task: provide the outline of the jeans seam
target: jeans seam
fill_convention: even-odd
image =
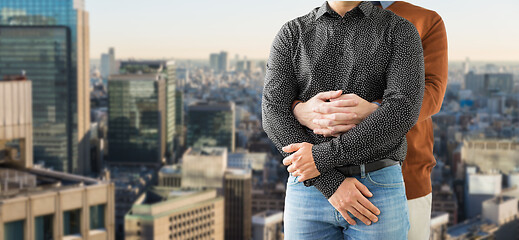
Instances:
[[[389,187],[391,188],[398,187],[403,184],[403,181],[396,183],[392,183],[388,184],[380,183],[377,182],[372,179],[369,173],[368,172],[367,177],[368,181],[374,185],[382,187]]]

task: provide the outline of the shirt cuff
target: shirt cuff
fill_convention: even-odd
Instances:
[[[328,199],[334,194],[342,183],[346,178],[344,175],[336,170],[333,170],[319,176],[316,180],[313,186],[317,189]]]
[[[316,144],[312,146],[312,154],[316,167],[320,174],[323,174],[334,168],[335,166],[332,160],[336,160],[334,155],[330,152],[330,146],[329,146],[332,142],[333,141],[329,141],[320,144]]]

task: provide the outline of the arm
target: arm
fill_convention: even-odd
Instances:
[[[292,102],[297,98],[297,90],[296,81],[292,64],[291,53],[293,40],[289,27],[285,24],[275,38],[272,45],[267,67],[262,100],[262,119],[263,127],[268,136],[274,143],[283,156],[288,158],[294,156],[288,156],[290,151],[284,152],[282,147],[295,143],[311,142],[310,137],[299,123],[292,113],[291,108]],[[332,168],[327,174],[316,177],[322,179],[321,183],[326,185],[335,191],[343,183],[346,178],[341,173]],[[329,190],[326,190],[321,192],[329,199],[333,192]],[[334,93],[329,91],[330,96],[336,96]],[[308,155],[311,155],[311,147]]]
[[[292,114],[290,109],[292,101],[296,98],[298,91],[296,83],[296,79],[292,63],[293,36],[287,22],[280,30],[273,41],[267,65],[262,100],[262,123],[264,130],[284,157],[290,155],[282,151],[282,147],[299,142],[310,142],[310,137]]]
[[[376,159],[392,150],[396,144],[400,141],[415,123],[418,117],[424,90],[424,73],[423,52],[419,35],[414,26],[408,21],[404,21],[395,27],[393,34],[393,55],[388,66],[387,75],[387,87],[383,95],[383,102],[377,110],[354,128],[339,137],[327,142],[313,146],[312,153],[318,170],[322,174],[332,169],[338,165],[365,162],[372,159]]]
[[[422,42],[424,55],[425,71],[425,88],[421,111],[417,122],[424,121],[440,111],[446,89],[448,76],[448,53],[447,38],[444,23],[440,16],[437,15],[437,20],[423,37]]]

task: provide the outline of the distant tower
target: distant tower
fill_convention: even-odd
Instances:
[[[470,61],[468,57],[467,57],[463,63],[463,72],[464,74],[468,74],[470,70]]]

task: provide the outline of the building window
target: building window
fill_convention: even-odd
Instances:
[[[20,240],[24,240],[24,220],[19,220],[21,221],[17,221],[9,222],[4,224],[4,239]]]
[[[52,240],[53,238],[53,216],[51,213],[50,215],[40,216],[35,218],[35,240]]]
[[[90,209],[90,229],[101,229],[105,228],[104,219],[105,221],[105,205],[103,204],[104,205],[99,205],[91,206]]]
[[[80,209],[74,209],[76,210],[65,211],[63,214],[63,225],[64,235],[67,235],[80,234]]]

